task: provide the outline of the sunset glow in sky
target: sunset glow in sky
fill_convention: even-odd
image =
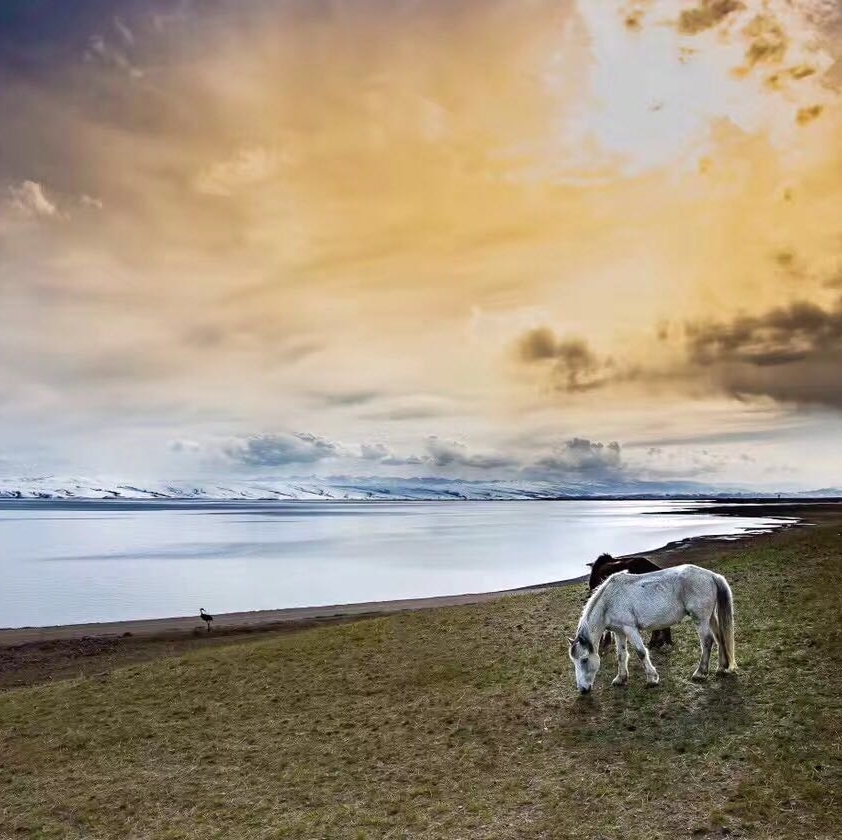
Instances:
[[[10,0],[0,9],[0,472],[172,476],[277,474],[440,475],[484,478],[588,476],[661,477],[772,488],[842,485],[842,4],[836,0],[555,0],[206,0]]]

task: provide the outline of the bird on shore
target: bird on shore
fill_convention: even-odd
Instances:
[[[200,618],[206,622],[208,632],[212,631],[211,630],[211,624],[215,618],[213,616],[207,613],[203,607],[200,607]]]

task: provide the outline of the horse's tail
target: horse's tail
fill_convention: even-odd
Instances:
[[[734,628],[734,611],[732,591],[726,579],[722,575],[714,574],[714,580],[716,588],[716,609],[714,618],[718,631],[718,642],[725,654],[725,670],[729,672],[736,670],[737,666],[735,651]]]

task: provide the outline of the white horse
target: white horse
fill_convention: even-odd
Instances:
[[[643,663],[649,688],[658,684],[659,678],[640,632],[669,627],[690,616],[696,624],[701,645],[701,658],[692,679],[703,680],[707,675],[713,642],[717,641],[719,657],[719,673],[729,673],[737,670],[734,646],[734,615],[732,591],[723,576],[694,565],[687,564],[635,576],[624,572],[614,574],[596,589],[586,603],[574,637],[570,639],[569,655],[574,665],[577,686],[581,694],[590,692],[600,664],[599,641],[607,628],[613,633],[617,652],[618,674],[611,684],[621,686],[629,682],[627,640],[631,643]]]

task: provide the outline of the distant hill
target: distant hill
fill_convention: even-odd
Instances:
[[[511,500],[611,497],[618,498],[672,498],[685,499],[718,497],[775,498],[781,494],[736,487],[706,485],[687,481],[546,481],[538,480],[478,481],[432,477],[407,478],[334,476],[330,477],[276,478],[225,481],[193,480],[138,482],[48,475],[44,476],[0,479],[0,499],[39,499],[234,500]],[[787,493],[786,498],[821,498],[842,497],[841,488],[823,488],[816,491]]]

